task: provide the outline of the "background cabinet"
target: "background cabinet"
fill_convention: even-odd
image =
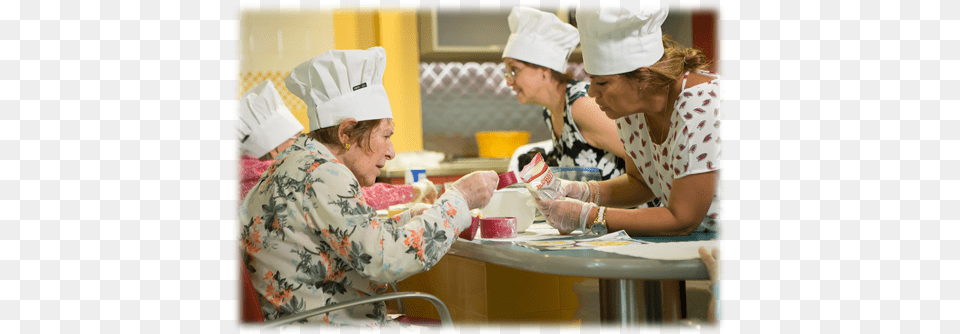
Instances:
[[[419,14],[420,53],[422,62],[445,61],[500,62],[504,47],[510,34],[507,18],[511,8],[457,9],[435,7],[423,10]],[[672,9],[662,26],[663,32],[673,37],[675,41],[686,46],[693,46],[691,23],[692,11],[688,9]],[[575,25],[575,7],[561,7],[557,8],[541,7],[540,10],[556,13],[561,21]],[[582,57],[579,45],[569,58],[569,62],[582,62]]]

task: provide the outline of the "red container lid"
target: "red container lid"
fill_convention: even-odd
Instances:
[[[471,226],[467,228],[460,233],[459,238],[471,241],[473,240],[479,227],[480,218],[477,216],[472,216]]]
[[[515,171],[509,171],[499,175],[499,180],[497,190],[499,190],[511,185],[518,183],[518,178]]]

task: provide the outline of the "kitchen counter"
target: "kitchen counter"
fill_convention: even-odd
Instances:
[[[508,171],[509,159],[487,158],[466,158],[448,162],[442,162],[438,168],[426,168],[427,177],[440,176],[462,176],[478,170],[492,170],[499,174]],[[385,169],[381,170],[379,177],[385,179],[403,178],[406,171],[402,169]]]
[[[559,236],[559,232],[544,223],[538,223],[510,239],[489,239],[477,238],[472,241],[458,239],[436,265],[428,271],[414,275],[398,283],[401,291],[418,291],[433,294],[445,302],[455,322],[462,324],[488,325],[492,324],[549,325],[575,324],[581,296],[574,290],[579,289],[583,296],[597,294],[597,300],[584,306],[579,312],[587,312],[588,308],[598,315],[600,323],[625,327],[639,326],[643,323],[675,322],[682,319],[685,288],[679,282],[690,280],[707,280],[709,276],[705,266],[699,259],[679,260],[661,260],[640,258],[590,249],[543,252],[515,245],[510,240],[528,240],[542,236]],[[404,300],[408,315],[438,318],[428,301]],[[598,280],[592,293],[577,284],[587,280]],[[411,311],[411,305],[417,305],[417,311]]]

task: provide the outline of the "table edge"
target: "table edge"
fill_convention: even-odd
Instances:
[[[553,254],[546,252],[538,253],[517,251],[489,245],[484,245],[465,241],[457,240],[448,251],[448,255],[461,257],[527,271],[566,276],[591,277],[605,279],[666,280],[708,280],[709,276],[705,266],[699,259],[679,260],[661,260],[638,258],[624,256],[624,259],[597,259],[593,260],[575,257]]]

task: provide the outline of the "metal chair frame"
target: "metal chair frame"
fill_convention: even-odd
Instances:
[[[431,302],[438,311],[440,318],[441,327],[444,331],[454,329],[452,318],[446,305],[437,297],[426,293],[418,292],[401,292],[395,283],[389,283],[389,285],[395,292],[362,298],[332,305],[315,308],[291,315],[268,321],[262,323],[263,328],[273,328],[292,324],[310,317],[356,306],[396,299],[398,313],[405,314],[405,310],[402,301],[403,298],[416,298],[425,299]],[[244,275],[244,281],[250,278]]]
[[[335,305],[320,307],[309,310],[277,319],[263,322],[263,328],[272,328],[292,324],[298,321],[314,316],[327,313],[338,310],[366,304],[385,301],[393,299],[398,299],[398,309],[402,309],[402,305],[399,301],[400,298],[418,298],[425,299],[431,302],[437,310],[440,316],[441,328],[445,331],[454,329],[452,318],[445,304],[438,298],[432,295],[420,292],[393,292],[379,295],[362,298],[355,300],[339,303]]]

